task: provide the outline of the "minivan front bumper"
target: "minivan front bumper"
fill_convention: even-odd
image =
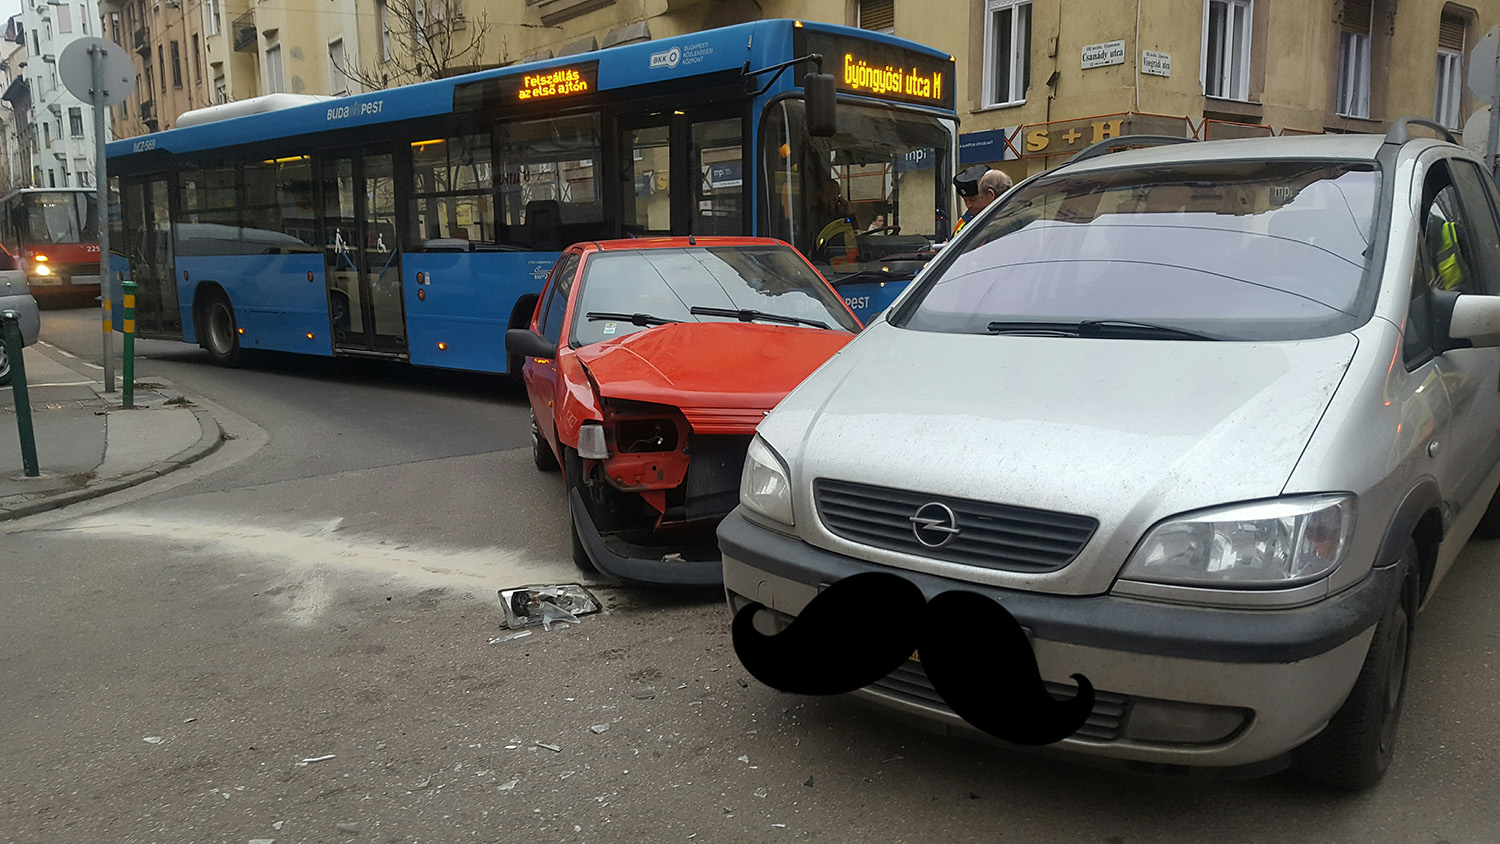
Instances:
[[[1345,700],[1360,670],[1378,620],[1396,599],[1401,583],[1396,568],[1375,569],[1357,585],[1312,605],[1292,609],[1238,610],[1173,605],[1117,596],[1065,596],[1001,589],[904,570],[897,572],[917,585],[928,599],[948,590],[972,591],[995,599],[1029,632],[1043,679],[1060,689],[1074,672],[1084,674],[1099,692],[1090,726],[1048,749],[1096,757],[1166,766],[1239,767],[1274,761],[1316,734]],[[751,601],[766,606],[784,619],[797,615],[825,584],[865,571],[894,569],[824,550],[756,525],[736,509],[718,528],[727,598],[734,612]],[[960,729],[970,729],[925,682],[918,666],[911,664],[858,694],[906,712]],[[1187,725],[1211,722],[1241,712],[1238,726],[1208,740]],[[882,621],[881,607],[870,607],[872,623],[941,624],[941,619],[915,618]],[[1184,726],[1182,735],[1173,735],[1174,720]]]

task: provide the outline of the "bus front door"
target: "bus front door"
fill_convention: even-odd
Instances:
[[[350,352],[368,352],[405,357],[407,350],[401,275],[394,162],[391,153],[355,153],[325,158],[323,165],[325,279],[335,350]]]
[[[164,177],[123,179],[121,205],[122,225],[126,242],[113,247],[127,255],[131,281],[136,282],[136,332],[144,336],[181,338],[182,326],[176,281],[172,267],[172,235],[168,185]]]

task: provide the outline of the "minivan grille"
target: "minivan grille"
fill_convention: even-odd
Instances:
[[[832,533],[850,541],[894,551],[988,568],[1029,573],[1058,570],[1073,560],[1095,532],[1099,521],[1089,517],[826,479],[814,481],[814,497],[821,520]],[[956,529],[941,546],[933,547],[918,540],[916,530],[921,528],[913,520],[920,510],[927,519],[934,516],[945,523],[948,510],[952,512],[954,525],[937,525]],[[927,531],[929,543],[944,539],[944,532]]]
[[[873,684],[873,690],[886,696],[951,713],[951,709],[934,688],[918,662],[907,661],[900,668]],[[1096,690],[1093,710],[1084,725],[1073,735],[1077,738],[1098,741],[1113,741],[1119,738],[1130,699],[1123,695]],[[1077,693],[1077,685],[1044,681],[1045,688],[1053,696],[1061,700],[1070,698]]]

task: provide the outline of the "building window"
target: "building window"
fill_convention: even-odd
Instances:
[[[82,157],[78,157],[73,160],[73,168],[77,178],[78,183],[80,187],[91,187],[93,183],[91,168],[87,159]]]
[[[196,32],[192,37],[193,52],[194,74],[195,82],[201,82],[202,75],[201,72],[201,60],[200,37]]]
[[[1031,34],[1031,3],[1027,0],[987,0],[985,25],[983,99],[985,105],[1014,104],[1024,102],[1029,82]]]
[[[73,137],[82,137],[84,134],[84,125],[80,107],[69,107],[69,116],[70,132]]]
[[[172,61],[172,74],[174,87],[181,88],[183,84],[182,75],[182,68],[179,42],[175,40],[170,42],[170,49]]]
[[[214,102],[220,104],[227,103],[228,99],[226,77],[222,72],[216,72],[214,76],[214,93],[215,97]]]
[[[50,149],[52,145],[51,134],[51,123],[43,123],[43,128],[44,144],[45,148]]]
[[[381,32],[381,61],[386,62],[391,61],[392,55],[391,31],[388,5],[384,2],[379,2],[379,20]]]
[[[64,4],[56,7],[56,12],[58,19],[58,32],[61,34],[69,34],[72,32],[71,11],[71,6]]]
[[[1463,58],[1465,47],[1466,24],[1464,18],[1446,14],[1441,17],[1437,63],[1435,102],[1435,120],[1449,128],[1461,129],[1462,118],[1461,101],[1464,84]]]
[[[221,0],[207,0],[208,8],[208,36],[214,36],[220,34],[221,30]]]
[[[267,48],[265,56],[266,60],[266,85],[268,93],[284,92],[284,81],[281,44],[277,43]]]
[[[157,72],[160,78],[161,90],[164,94],[167,89],[167,77],[165,69],[164,46],[160,44],[158,46],[158,53]]]
[[[341,38],[329,42],[330,82],[330,93],[338,95],[346,94],[350,91],[346,72],[344,42]]]
[[[1340,35],[1340,49],[1336,111],[1341,116],[1368,118],[1370,113],[1370,74],[1371,18],[1370,0],[1345,0],[1343,7],[1343,20]]]
[[[859,0],[857,11],[857,26],[864,29],[890,34],[894,34],[894,0]]]
[[[1249,100],[1250,51],[1253,13],[1253,0],[1206,0],[1203,43],[1203,80],[1205,95],[1212,97],[1240,100]]]

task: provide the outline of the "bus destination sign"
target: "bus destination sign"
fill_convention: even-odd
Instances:
[[[839,87],[850,92],[876,95],[904,97],[919,102],[941,103],[944,86],[944,70],[936,70],[924,74],[921,68],[889,65],[871,66],[862,58],[858,58],[852,53],[845,53],[842,62],[842,74],[839,80]]]
[[[818,53],[823,56],[823,72],[834,75],[838,91],[862,96],[944,108],[953,108],[956,101],[953,82],[954,64],[952,60],[877,41],[799,29],[802,43],[798,45],[797,54]]]
[[[524,74],[520,77],[516,95],[518,101],[531,101],[566,97],[588,93],[593,90],[597,77],[597,65],[581,68],[562,68],[535,73]]]

